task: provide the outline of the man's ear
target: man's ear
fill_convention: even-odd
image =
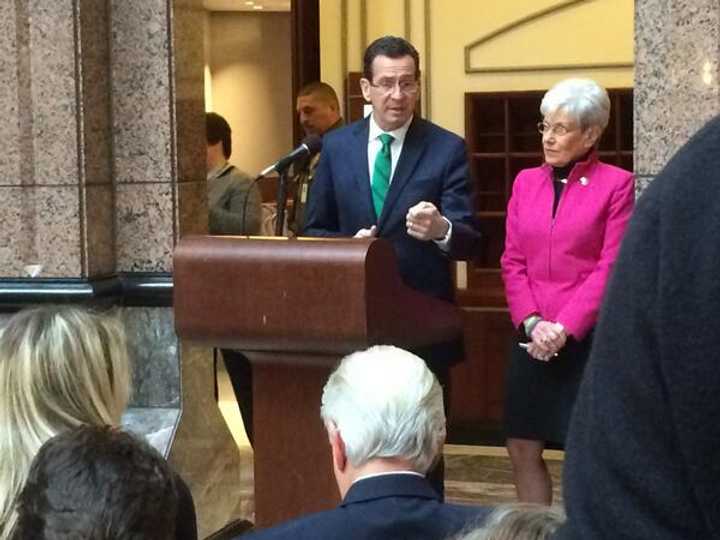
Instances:
[[[366,102],[370,103],[371,102],[370,93],[371,88],[370,81],[364,78],[360,78],[360,85],[363,96]]]
[[[334,467],[340,472],[344,472],[347,466],[347,458],[345,444],[340,433],[335,426],[328,427],[328,435],[331,448]]]

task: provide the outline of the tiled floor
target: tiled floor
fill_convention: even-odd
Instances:
[[[469,504],[493,505],[515,501],[515,494],[510,463],[506,450],[500,447],[456,445],[446,445],[444,449],[446,499],[450,502]],[[240,449],[242,460],[248,470],[243,472],[242,477],[248,484],[239,487],[247,495],[249,500],[242,502],[243,518],[253,521],[252,480],[252,450],[246,437],[242,422],[227,374],[219,370],[218,377],[219,406]],[[561,473],[563,458],[563,451],[545,451],[545,457],[554,482],[554,502],[561,502]],[[218,363],[219,369],[223,363]]]
[[[444,449],[445,465],[445,481],[446,497],[448,501],[462,503],[492,505],[517,501],[512,477],[512,471],[509,458],[504,448],[479,446],[453,445],[446,445]],[[545,458],[553,480],[554,502],[561,503],[561,475],[563,452],[557,451],[545,451]]]

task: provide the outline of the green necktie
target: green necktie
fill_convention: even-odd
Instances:
[[[392,135],[384,133],[379,136],[382,146],[376,157],[373,169],[372,181],[371,182],[373,204],[378,218],[380,217],[389,187],[391,168],[391,152],[390,147],[394,139]]]

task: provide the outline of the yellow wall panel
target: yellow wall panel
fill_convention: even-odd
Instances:
[[[344,100],[342,95],[344,82],[345,58],[345,42],[346,37],[343,33],[343,25],[347,23],[344,19],[343,0],[320,0],[320,43],[321,57],[320,76],[323,81],[331,85],[338,94],[342,108]]]
[[[260,171],[292,147],[292,115],[287,113],[293,105],[291,73],[290,40],[291,21],[288,13],[214,12],[208,16],[208,33],[207,70],[210,74],[212,109],[226,118],[232,129],[233,150],[231,158],[232,163],[250,174]]]
[[[363,39],[371,40],[385,33],[402,34],[409,25],[411,40],[421,54],[421,68],[425,82],[423,97],[423,112],[432,120],[460,134],[464,134],[464,93],[472,91],[498,91],[546,89],[558,80],[572,76],[591,77],[607,87],[631,87],[633,83],[633,67],[595,68],[591,65],[614,63],[633,63],[634,0],[408,0],[334,0],[337,3],[348,1],[346,64],[349,71],[360,71],[362,53],[367,43]],[[469,57],[471,67],[506,67],[511,71],[499,73],[467,73],[465,62],[465,48],[491,33],[543,11],[562,8],[497,36],[472,50]],[[335,51],[322,48],[323,70],[341,70]],[[333,0],[324,0],[321,4],[321,27],[325,28],[324,18],[333,16],[329,5]],[[560,64],[588,66],[547,71],[541,67]],[[523,71],[523,66],[541,66],[534,71]]]
[[[366,24],[365,0],[345,0],[348,6],[347,31],[347,67],[348,71],[361,71],[362,67],[362,55],[366,46],[365,42],[367,29]]]
[[[430,87],[433,120],[457,133],[464,134],[464,93],[471,91],[497,91],[546,89],[557,81],[570,76],[591,77],[607,87],[628,87],[633,85],[633,68],[596,69],[589,67],[561,70],[512,71],[504,73],[465,73],[464,48],[492,32],[546,9],[569,3],[556,0],[515,0],[503,2],[487,2],[431,0],[431,23],[432,63]],[[476,48],[471,55],[471,65],[511,66],[563,64],[591,64],[633,61],[633,25],[634,5],[632,0],[586,0],[522,25]]]
[[[404,0],[366,0],[367,27],[368,29],[367,38],[368,44],[377,38],[386,35],[392,35],[406,37]]]

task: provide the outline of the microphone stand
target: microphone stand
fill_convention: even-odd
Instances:
[[[277,197],[277,205],[275,229],[275,236],[284,236],[283,232],[287,200],[288,176],[288,167],[284,167],[279,173],[279,179]]]

